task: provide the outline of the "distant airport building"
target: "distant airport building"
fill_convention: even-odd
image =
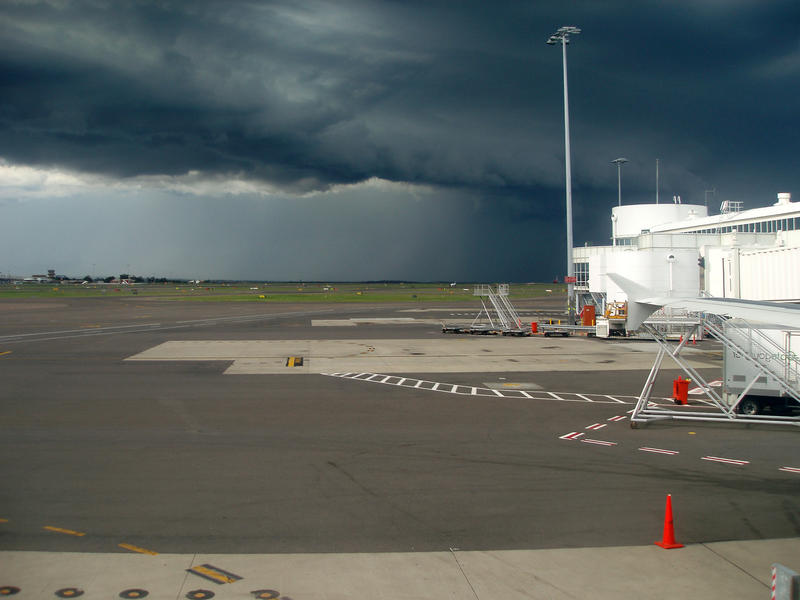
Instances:
[[[707,295],[716,297],[800,302],[800,203],[792,203],[790,193],[779,193],[775,205],[743,211],[742,202],[723,201],[718,215],[709,216],[706,206],[682,204],[678,196],[670,203],[617,206],[612,209],[612,246],[580,246],[573,250],[576,280],[576,307],[592,304],[604,310],[607,303],[627,301],[625,294],[604,275],[609,272],[618,273],[660,294],[685,295]]]
[[[52,279],[49,276],[41,274],[36,274],[29,277],[24,278],[24,282],[46,283]]]

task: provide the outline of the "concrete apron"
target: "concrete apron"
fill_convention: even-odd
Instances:
[[[132,361],[232,361],[225,374],[307,374],[356,372],[371,373],[436,373],[588,371],[597,370],[650,370],[658,346],[653,342],[619,343],[604,343],[578,338],[528,338],[460,336],[436,339],[250,340],[168,341],[126,359]],[[683,353],[694,367],[720,367],[705,351],[690,348]],[[303,357],[302,366],[287,367],[289,357]]]
[[[93,598],[146,597],[153,598],[282,598],[296,600],[375,598],[386,600],[439,599],[447,598],[488,600],[593,598],[602,600],[700,598],[768,598],[772,563],[778,562],[796,570],[800,569],[800,538],[697,544],[674,550],[663,550],[657,546],[495,551],[451,551],[424,553],[217,555],[51,553],[47,552],[0,552],[0,594],[4,586],[19,588],[18,598],[78,597]],[[230,580],[221,583],[212,579]]]

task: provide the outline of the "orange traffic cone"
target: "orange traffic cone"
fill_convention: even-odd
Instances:
[[[680,544],[675,541],[672,509],[671,494],[668,494],[666,500],[666,504],[664,526],[662,540],[654,543],[663,548],[668,549],[681,548],[684,544]]]

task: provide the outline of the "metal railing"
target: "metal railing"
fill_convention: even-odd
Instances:
[[[492,327],[494,326],[491,314],[483,299],[484,297],[488,298],[500,327],[505,330],[521,329],[522,325],[521,319],[508,298],[509,292],[509,284],[499,284],[496,292],[493,290],[491,285],[479,285],[474,287],[474,295],[481,298],[483,309],[476,319],[485,313]]]

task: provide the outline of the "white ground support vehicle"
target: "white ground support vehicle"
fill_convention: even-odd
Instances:
[[[745,321],[732,319],[722,323],[725,335],[748,354],[750,359],[732,345],[725,345],[723,355],[723,398],[729,405],[738,402],[738,412],[749,415],[768,413],[790,412],[794,409],[800,410],[800,388],[799,371],[800,331],[774,326],[753,326]]]

